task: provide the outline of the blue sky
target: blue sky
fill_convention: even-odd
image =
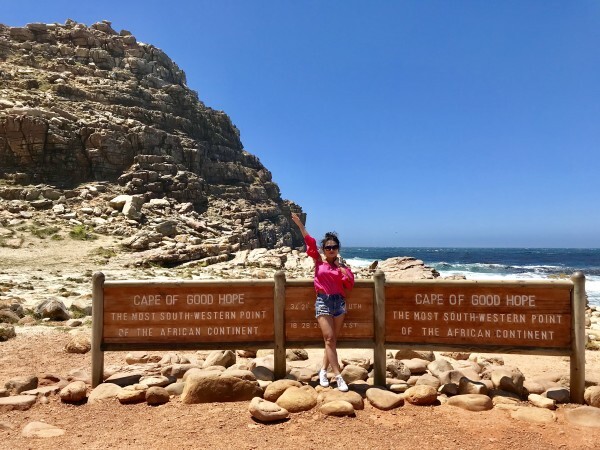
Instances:
[[[63,23],[68,18],[87,24],[109,19],[116,30],[128,29],[140,40],[162,48],[187,74],[188,84],[209,107],[225,111],[240,130],[245,149],[258,156],[280,186],[283,197],[297,202],[308,215],[307,227],[316,237],[331,229],[338,231],[343,245],[412,246],[600,247],[600,2],[596,1],[317,1],[161,1],[43,2],[24,0],[5,3],[0,22],[16,27],[32,22]]]

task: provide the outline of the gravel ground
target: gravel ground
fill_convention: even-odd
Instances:
[[[422,449],[591,449],[597,446],[593,428],[578,428],[566,422],[563,411],[576,405],[563,405],[556,411],[557,421],[549,424],[535,424],[512,419],[508,411],[495,409],[490,411],[474,413],[446,405],[420,407],[407,404],[392,411],[379,411],[365,402],[365,409],[357,412],[355,417],[338,418],[322,416],[316,409],[293,415],[286,421],[266,425],[253,420],[248,411],[248,402],[183,405],[176,396],[167,404],[156,407],[141,404],[124,406],[115,401],[99,404],[77,406],[62,404],[57,396],[51,396],[47,404],[37,403],[28,411],[11,411],[0,415],[0,449],[88,448],[93,449],[120,448],[221,448],[252,449],[256,448],[325,449],[416,447]],[[70,337],[67,333],[39,326],[20,329],[17,338],[0,343],[0,383],[17,376],[48,373],[66,376],[71,370],[81,368],[90,371],[91,355],[68,354],[62,349]],[[568,359],[559,357],[535,357],[505,354],[505,363],[518,365],[528,377],[551,371],[568,373]],[[66,430],[63,436],[43,439],[21,437],[22,428],[32,421],[42,421]],[[588,373],[598,376],[600,365],[599,353],[588,352]],[[124,365],[125,353],[106,352],[106,365]],[[310,358],[317,361],[321,354],[319,350],[310,350]],[[349,357],[366,351],[342,350]]]

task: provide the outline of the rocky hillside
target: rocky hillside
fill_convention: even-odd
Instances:
[[[158,262],[172,263],[217,256],[225,257],[240,250],[302,246],[303,241],[297,229],[290,225],[290,211],[301,211],[297,205],[282,198],[269,172],[256,157],[243,149],[238,130],[225,113],[207,108],[187,86],[184,72],[159,48],[139,42],[129,31],[116,32],[106,20],[88,27],[70,20],[63,24],[30,23],[24,27],[0,26],[0,196],[2,200],[3,224],[7,225],[16,213],[20,219],[34,217],[37,210],[52,210],[57,219],[74,226],[85,225],[132,238],[127,244],[133,249],[146,250],[162,246],[160,237],[179,237],[176,255],[157,257]],[[107,203],[119,194],[125,195],[115,203]],[[159,209],[161,219],[154,217]]]

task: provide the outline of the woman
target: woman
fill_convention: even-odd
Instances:
[[[341,374],[336,348],[338,336],[342,328],[346,311],[345,298],[345,293],[353,288],[354,282],[354,275],[348,267],[340,263],[339,254],[340,243],[336,233],[326,233],[325,237],[320,243],[325,257],[324,261],[318,251],[315,239],[310,236],[296,213],[292,213],[292,219],[299,228],[305,240],[308,255],[314,259],[315,265],[314,285],[316,290],[315,315],[323,335],[325,346],[325,351],[322,368],[319,372],[319,381],[321,386],[326,387],[330,385],[327,375],[327,369],[330,364],[333,370],[337,387],[342,392],[348,391],[348,387]]]

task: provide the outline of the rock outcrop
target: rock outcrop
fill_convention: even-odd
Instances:
[[[190,227],[215,228],[227,238],[210,244],[239,244],[239,249],[294,247],[302,245],[303,241],[297,229],[290,226],[290,210],[301,212],[297,205],[281,198],[280,192],[270,173],[255,156],[244,150],[238,130],[225,113],[205,106],[187,85],[185,74],[161,49],[138,41],[129,31],[115,31],[107,20],[88,26],[67,19],[65,24],[32,23],[20,28],[0,25],[0,177],[15,188],[1,195],[4,200],[31,200],[35,209],[54,209],[59,199],[69,200],[67,191],[84,183],[99,182],[119,183],[123,194],[134,197],[133,208],[127,207],[127,218],[144,224],[148,217],[143,208],[152,200],[165,199],[173,209],[188,208]],[[200,251],[186,259],[205,257],[211,252]],[[64,200],[57,213],[69,206]]]

